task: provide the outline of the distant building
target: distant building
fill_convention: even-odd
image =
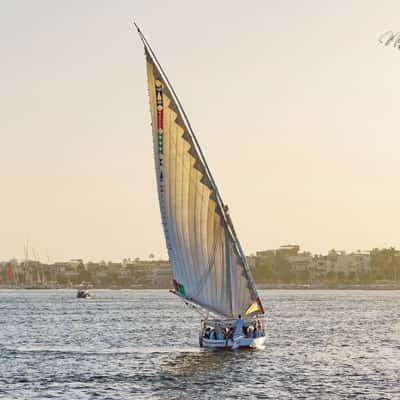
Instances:
[[[70,270],[70,271],[74,271],[76,272],[80,267],[84,267],[84,264],[82,259],[71,259],[68,264],[69,264]]]
[[[257,257],[255,256],[250,256],[246,257],[248,265],[249,265],[250,269],[254,269],[256,267],[256,263]]]
[[[279,255],[284,257],[297,255],[299,253],[300,247],[299,245],[283,245],[276,249],[260,251],[256,252],[256,257],[270,257],[275,255]]]
[[[297,271],[301,271],[308,270],[314,268],[314,259],[310,252],[304,252],[303,253],[299,253],[295,255],[290,255],[286,257],[292,270]]]
[[[282,245],[284,246],[280,246],[280,248],[276,250],[277,254],[286,257],[291,256],[295,256],[299,253],[300,247],[299,245]]]
[[[314,268],[314,257],[308,252],[304,252],[300,253],[300,245],[284,245],[276,249],[266,250],[257,252],[254,262],[255,265],[261,264],[269,259],[273,261],[276,256],[283,258],[289,263],[289,265],[293,271],[301,271],[308,270]]]
[[[69,268],[69,263],[67,262],[55,262],[54,265],[55,268],[58,273],[62,273],[66,272]]]
[[[371,270],[370,252],[366,251],[362,252],[361,251],[349,253],[342,251],[331,250],[327,255],[317,255],[313,256],[310,252],[304,252],[300,253],[300,246],[296,245],[285,245],[276,249],[260,251],[256,253],[255,262],[257,266],[258,263],[262,264],[267,259],[272,259],[277,256],[283,257],[289,264],[293,271],[297,271],[314,270],[323,273],[331,272],[348,274],[354,272],[367,272]]]
[[[346,273],[346,274],[354,272],[366,272],[370,271],[371,267],[370,262],[370,256],[369,252],[365,252],[347,253],[343,251],[338,252],[332,249],[328,254],[327,259],[327,263],[326,267],[328,272],[330,271],[338,273]]]

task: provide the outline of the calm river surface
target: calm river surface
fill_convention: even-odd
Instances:
[[[0,295],[0,399],[320,399],[400,399],[400,291],[322,291],[282,290],[261,292],[267,313],[266,324],[268,333],[266,349],[262,351],[215,352],[199,349],[198,341],[199,316],[184,305],[166,290],[92,290],[93,298],[89,300],[77,300],[75,290],[1,290]]]

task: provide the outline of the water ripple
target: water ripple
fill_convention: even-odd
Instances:
[[[400,291],[267,291],[261,293],[269,311],[267,318],[268,339],[264,351],[207,351],[197,346],[198,318],[166,291],[94,291],[94,297],[88,301],[77,301],[74,291],[16,291],[0,291],[0,399],[8,399],[279,399],[400,399],[398,387],[400,364]]]

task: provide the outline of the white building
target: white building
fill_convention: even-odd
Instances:
[[[348,253],[348,254],[343,251],[337,253],[335,250],[331,250],[327,257],[327,262],[326,266],[328,271],[332,271],[337,273],[341,272],[345,273],[358,272],[366,272],[370,270],[370,256],[369,252],[364,252]]]
[[[314,261],[313,256],[310,254],[312,253],[304,252],[303,253],[299,253],[295,255],[291,255],[286,257],[287,260],[294,271],[301,271],[308,270],[314,267]]]

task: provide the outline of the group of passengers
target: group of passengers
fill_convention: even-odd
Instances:
[[[214,340],[225,340],[232,339],[235,331],[235,327],[223,328],[216,326],[215,328],[207,327],[203,332],[204,338]],[[242,331],[242,336],[246,338],[256,338],[264,335],[262,327],[260,321],[255,321],[247,326],[243,326]]]
[[[214,328],[208,327],[204,330],[204,338],[214,340],[225,340],[232,339],[233,337],[234,328],[221,328],[217,326],[217,327]]]

